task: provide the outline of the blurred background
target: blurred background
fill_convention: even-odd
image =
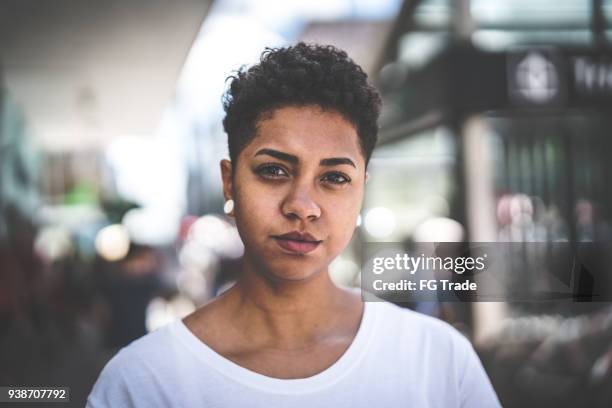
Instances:
[[[243,249],[235,229],[223,215],[219,160],[227,155],[221,101],[226,77],[240,65],[254,63],[265,46],[280,46],[300,40],[333,44],[346,50],[368,73],[383,95],[380,141],[372,159],[361,223],[348,249],[331,264],[332,278],[341,285],[358,286],[362,243],[398,241],[410,249],[415,243],[437,241],[470,242],[610,243],[612,239],[612,189],[608,189],[612,148],[612,0],[329,0],[324,2],[255,0],[109,0],[104,2],[3,0],[0,4],[0,385],[68,385],[72,391],[72,406],[82,406],[101,368],[120,347],[202,305],[233,282]],[[612,306],[603,302],[577,302],[571,300],[503,303],[415,302],[402,305],[449,321],[473,341],[504,407],[609,407],[612,403]],[[516,279],[525,279],[533,268],[554,268],[555,253],[537,254],[526,244],[509,267]],[[610,252],[601,259],[607,271],[612,267]]]

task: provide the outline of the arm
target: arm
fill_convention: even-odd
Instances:
[[[136,408],[122,369],[122,360],[119,353],[105,366],[95,384],[87,400],[86,408]]]
[[[466,339],[462,338],[463,345],[462,346],[464,353],[460,385],[460,407],[464,408],[479,407],[487,408],[492,407],[501,407],[499,400],[485,371],[479,358],[470,342]]]

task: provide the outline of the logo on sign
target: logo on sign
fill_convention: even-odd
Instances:
[[[537,52],[529,52],[517,65],[515,73],[516,89],[526,100],[536,103],[546,103],[551,101],[559,94],[559,75],[554,65],[546,58],[541,54]]]
[[[551,105],[560,102],[564,99],[564,93],[562,90],[563,80],[559,62],[553,53],[545,50],[533,50],[516,54],[510,54],[508,62],[508,69],[509,91],[511,99],[516,103],[526,105]]]

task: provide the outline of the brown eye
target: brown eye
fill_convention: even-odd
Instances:
[[[333,184],[339,185],[346,184],[351,182],[350,178],[340,173],[328,173],[321,179],[324,181]]]
[[[276,165],[272,165],[263,165],[257,169],[257,173],[261,176],[265,178],[279,178],[288,176],[287,172],[281,167]]]

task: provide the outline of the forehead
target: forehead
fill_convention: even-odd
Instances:
[[[252,155],[260,148],[265,147],[274,148],[297,156],[301,159],[319,159],[328,157],[347,156],[357,163],[363,163],[363,158],[360,147],[359,140],[355,127],[340,114],[334,111],[325,111],[317,106],[306,106],[304,107],[285,107],[277,109],[259,120],[257,126],[257,134],[245,149],[244,153]]]

